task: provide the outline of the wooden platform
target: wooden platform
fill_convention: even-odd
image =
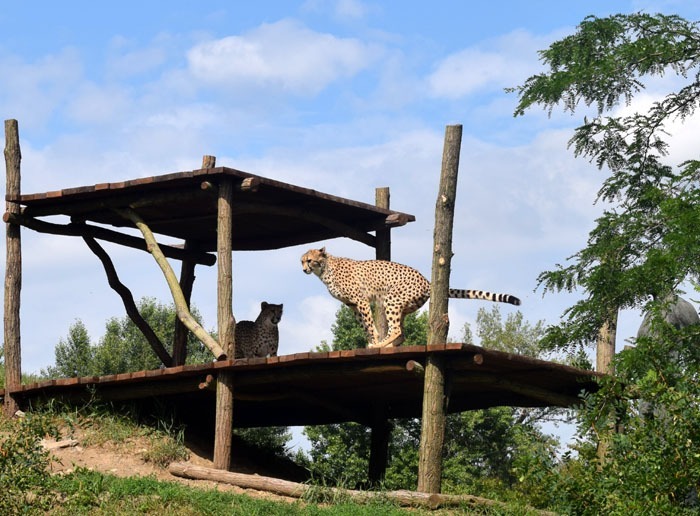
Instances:
[[[23,408],[34,406],[44,400],[55,398],[81,402],[93,396],[106,401],[136,401],[171,405],[191,423],[213,421],[215,404],[215,376],[222,371],[234,372],[234,426],[241,427],[313,425],[353,421],[370,426],[379,412],[389,418],[421,417],[423,380],[420,369],[429,353],[444,355],[447,364],[450,389],[448,413],[503,405],[526,407],[554,406],[569,407],[579,404],[582,391],[595,391],[597,373],[554,363],[462,344],[449,344],[440,346],[418,346],[297,354],[268,358],[228,360],[206,364],[183,366],[100,377],[89,377],[53,380],[23,386],[13,394]],[[209,374],[214,380],[207,384]]]

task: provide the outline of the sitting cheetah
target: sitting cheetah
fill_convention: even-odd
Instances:
[[[248,358],[272,356],[277,356],[279,339],[278,324],[281,319],[283,311],[283,304],[272,304],[265,302],[261,302],[261,311],[255,322],[246,320],[237,322],[235,330],[235,358]]]
[[[327,287],[331,295],[349,306],[356,314],[368,336],[368,347],[385,347],[402,344],[403,340],[403,321],[406,315],[419,309],[430,297],[430,285],[427,279],[416,270],[408,266],[393,262],[377,260],[360,261],[329,255],[324,248],[308,250],[301,258],[302,268],[306,274],[315,273]],[[498,294],[477,290],[449,289],[449,297],[455,298],[479,299],[520,305],[520,300],[512,295]],[[383,302],[388,326],[388,332],[386,338],[379,342],[370,306],[370,302]]]

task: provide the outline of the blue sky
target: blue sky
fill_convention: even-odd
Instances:
[[[597,1],[395,2],[309,0],[260,2],[6,2],[0,11],[0,114],[19,120],[24,194],[199,168],[203,154],[216,155],[218,164],[373,204],[375,187],[390,186],[392,208],[416,215],[417,221],[393,232],[393,258],[430,275],[432,229],[445,125],[464,124],[455,231],[452,286],[511,293],[523,298],[522,311],[528,321],[555,322],[576,296],[535,293],[537,275],[582,248],[599,208],[592,204],[603,174],[584,160],[575,160],[565,144],[581,117],[532,110],[525,117],[513,118],[516,95],[503,93],[540,69],[537,52],[568,33],[586,16],[638,11],[674,13],[691,20],[700,19],[700,5],[693,1]],[[77,318],[85,322],[93,342],[100,340],[107,318],[125,316],[120,299],[108,286],[100,263],[80,240],[23,231],[24,277],[22,296],[23,369],[28,373],[54,363],[53,348]],[[286,305],[281,330],[280,354],[306,351],[331,338],[330,328],[338,305],[318,279],[303,274],[298,260],[308,246],[268,252],[234,254],[234,313],[238,319],[254,319],[263,300]],[[159,268],[147,254],[107,245],[121,278],[138,298],[151,295],[166,303],[171,299]],[[199,268],[193,298],[209,329],[215,327],[215,269]],[[450,338],[460,341],[464,322],[474,322],[480,301],[452,301]],[[320,242],[333,254],[365,259],[373,257],[372,250],[352,240]],[[623,314],[619,346],[637,331],[638,314]],[[679,138],[675,156],[689,157],[694,141]],[[515,308],[501,305],[503,315]]]

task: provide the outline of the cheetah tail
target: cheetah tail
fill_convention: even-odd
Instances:
[[[492,293],[487,291],[467,289],[449,289],[449,298],[471,299],[488,300],[486,301],[500,302],[512,304],[517,306],[521,304],[520,298],[507,294]]]

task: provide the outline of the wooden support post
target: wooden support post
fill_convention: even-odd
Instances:
[[[392,429],[392,425],[388,420],[386,413],[385,407],[378,405],[373,407],[373,423],[371,429],[371,442],[368,477],[370,485],[375,486],[379,484],[383,480],[385,475],[389,457],[388,452]]]
[[[428,344],[446,344],[449,327],[448,310],[448,298],[450,266],[452,255],[452,232],[462,130],[461,124],[446,127],[441,175],[436,207],[429,320]],[[421,438],[419,454],[418,491],[429,493],[441,493],[442,455],[444,440],[446,409],[445,372],[443,359],[437,355],[431,354],[426,357],[424,385]]]
[[[598,333],[596,355],[596,371],[599,372],[612,375],[614,373],[612,361],[615,353],[616,331],[617,326],[618,312],[614,311],[610,317],[605,321]],[[609,428],[601,433],[599,438],[596,452],[600,468],[607,460],[607,455],[610,444],[610,433],[613,431],[614,423],[610,423]]]
[[[20,225],[8,223],[6,227],[6,263],[4,309],[4,349],[5,371],[5,387],[4,410],[6,416],[11,417],[16,413],[19,407],[16,401],[10,393],[21,385],[21,346],[20,323],[20,300],[22,273],[21,238]],[[4,151],[6,166],[6,196],[16,199],[21,194],[20,182],[21,176],[20,172],[21,152],[19,142],[18,125],[17,120],[5,120],[5,147]],[[19,213],[21,207],[15,202],[6,202],[6,211],[10,213]]]
[[[391,261],[391,230],[387,228],[376,231],[376,259]],[[375,203],[377,207],[388,209],[390,208],[390,191],[388,187],[381,187],[375,189]]]
[[[371,442],[368,477],[371,485],[377,485],[384,477],[388,461],[388,451],[392,425],[388,421],[385,411],[375,408],[371,433]],[[389,227],[376,231],[375,239],[375,259],[391,261],[391,248],[390,231]],[[388,325],[382,300],[377,300],[374,307],[374,321],[379,340],[385,339],[388,332]],[[388,187],[382,187],[375,190],[375,205],[381,208],[390,209],[390,191]]]
[[[390,236],[390,228],[385,229],[377,230],[375,236],[376,240],[375,255],[377,260],[391,261]],[[379,341],[383,340],[388,335],[388,325],[382,300],[380,299],[375,303],[374,312],[375,329],[376,329]],[[375,189],[376,206],[382,208],[389,209],[390,203],[390,195],[388,186]]]
[[[217,248],[218,277],[217,282],[217,312],[219,339],[229,357],[235,357],[235,321],[232,310],[233,289],[232,284],[232,213],[233,185],[231,180],[225,179],[218,186]],[[226,470],[230,469],[233,419],[234,388],[233,373],[220,371],[217,380],[215,434],[214,453],[213,461],[216,469]]]

